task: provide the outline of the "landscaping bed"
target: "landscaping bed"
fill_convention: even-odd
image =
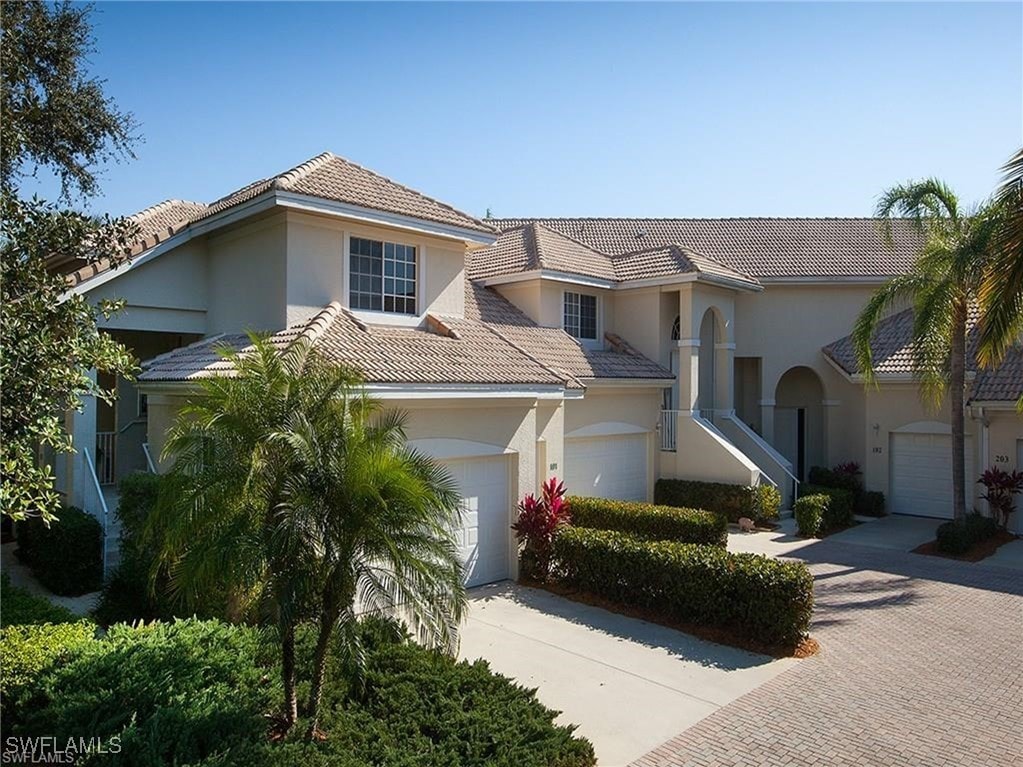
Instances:
[[[18,642],[5,634],[3,730],[10,735],[52,735],[60,742],[80,737],[119,743],[119,753],[106,755],[103,763],[158,765],[166,764],[329,765],[334,767],[488,765],[503,767],[587,767],[596,763],[591,743],[573,735],[573,727],[553,724],[555,713],[538,702],[534,693],[491,671],[485,662],[465,663],[412,643],[395,625],[379,620],[363,621],[360,630],[368,654],[364,685],[348,682],[334,653],[329,667],[320,725],[326,738],[305,742],[300,721],[283,740],[272,740],[271,730],[282,695],[273,639],[255,628],[193,619],[134,627],[118,624],[96,639],[90,626],[71,624],[18,627]],[[315,635],[305,627],[298,636],[299,662],[311,659]],[[24,658],[17,678],[7,679],[9,650]],[[41,645],[48,650],[32,654]]]
[[[553,577],[548,581],[567,593],[582,593],[628,609],[645,611],[643,618],[668,625],[685,626],[685,630],[724,642],[788,655],[807,638],[813,606],[813,579],[804,563],[777,560],[754,554],[735,554],[714,546],[645,540],[614,531],[592,530],[565,526],[555,537],[553,548]]]
[[[993,518],[974,513],[967,515],[964,519],[947,522],[938,527],[936,539],[915,548],[912,553],[936,556],[970,562],[978,562],[992,555],[1001,546],[1018,538],[1000,526]]]

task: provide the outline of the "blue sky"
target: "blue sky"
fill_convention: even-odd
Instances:
[[[145,141],[137,147],[137,160],[108,168],[94,210],[126,214],[168,197],[209,201],[245,183],[286,169],[326,148],[477,215],[600,215],[703,216],[782,215],[868,215],[881,188],[908,178],[939,174],[969,200],[985,197],[999,178],[997,168],[1023,140],[1023,7],[1020,3],[970,4],[493,4],[101,3],[94,18],[98,45],[91,66],[121,107],[136,113]]]

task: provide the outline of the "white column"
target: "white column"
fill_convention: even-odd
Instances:
[[[685,414],[699,415],[698,407],[699,385],[699,365],[700,341],[697,337],[678,340],[679,356],[679,370],[678,375],[679,387],[679,410]]]
[[[86,464],[84,450],[88,450],[90,456],[95,460],[97,407],[95,398],[91,396],[82,397],[83,406],[82,411],[71,413],[71,430],[75,452],[72,462],[72,474],[68,502],[72,505],[84,508],[85,500],[89,492],[88,485],[92,480]],[[94,382],[96,379],[96,369],[88,371],[88,375]]]

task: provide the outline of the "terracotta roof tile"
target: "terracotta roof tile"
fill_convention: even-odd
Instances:
[[[968,370],[976,373],[970,393],[970,399],[988,401],[1017,400],[1023,393],[1023,342],[1012,348],[1001,365],[994,369],[978,369],[975,359],[978,336],[978,312],[975,306],[970,313],[967,342]],[[904,310],[880,321],[871,344],[875,372],[880,375],[911,375],[913,371],[911,342],[913,327],[913,310]],[[821,351],[851,375],[859,373],[860,369],[857,363],[851,336],[846,336],[824,347]]]
[[[919,236],[907,222],[895,221],[893,236],[895,248],[888,248],[879,233],[878,220],[870,218],[728,218],[724,219],[576,218],[509,218],[491,220],[499,229],[506,230],[536,223],[573,239],[595,250],[613,257],[647,248],[677,245],[700,254],[737,272],[755,277],[885,277],[905,273],[914,262],[920,243]]]

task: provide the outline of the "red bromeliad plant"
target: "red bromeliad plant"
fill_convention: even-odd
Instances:
[[[1008,527],[1009,516],[1015,509],[1014,496],[1023,491],[1023,473],[1017,470],[1010,473],[997,467],[992,467],[984,472],[978,482],[984,486],[987,492],[982,496],[988,503],[993,517],[1004,527]]]
[[[549,577],[551,565],[551,555],[554,536],[559,527],[570,522],[569,506],[564,497],[566,492],[564,483],[553,477],[542,484],[541,498],[537,499],[532,493],[528,495],[518,504],[519,515],[512,527],[518,539],[523,542],[520,558],[522,574],[535,580],[544,581]]]

